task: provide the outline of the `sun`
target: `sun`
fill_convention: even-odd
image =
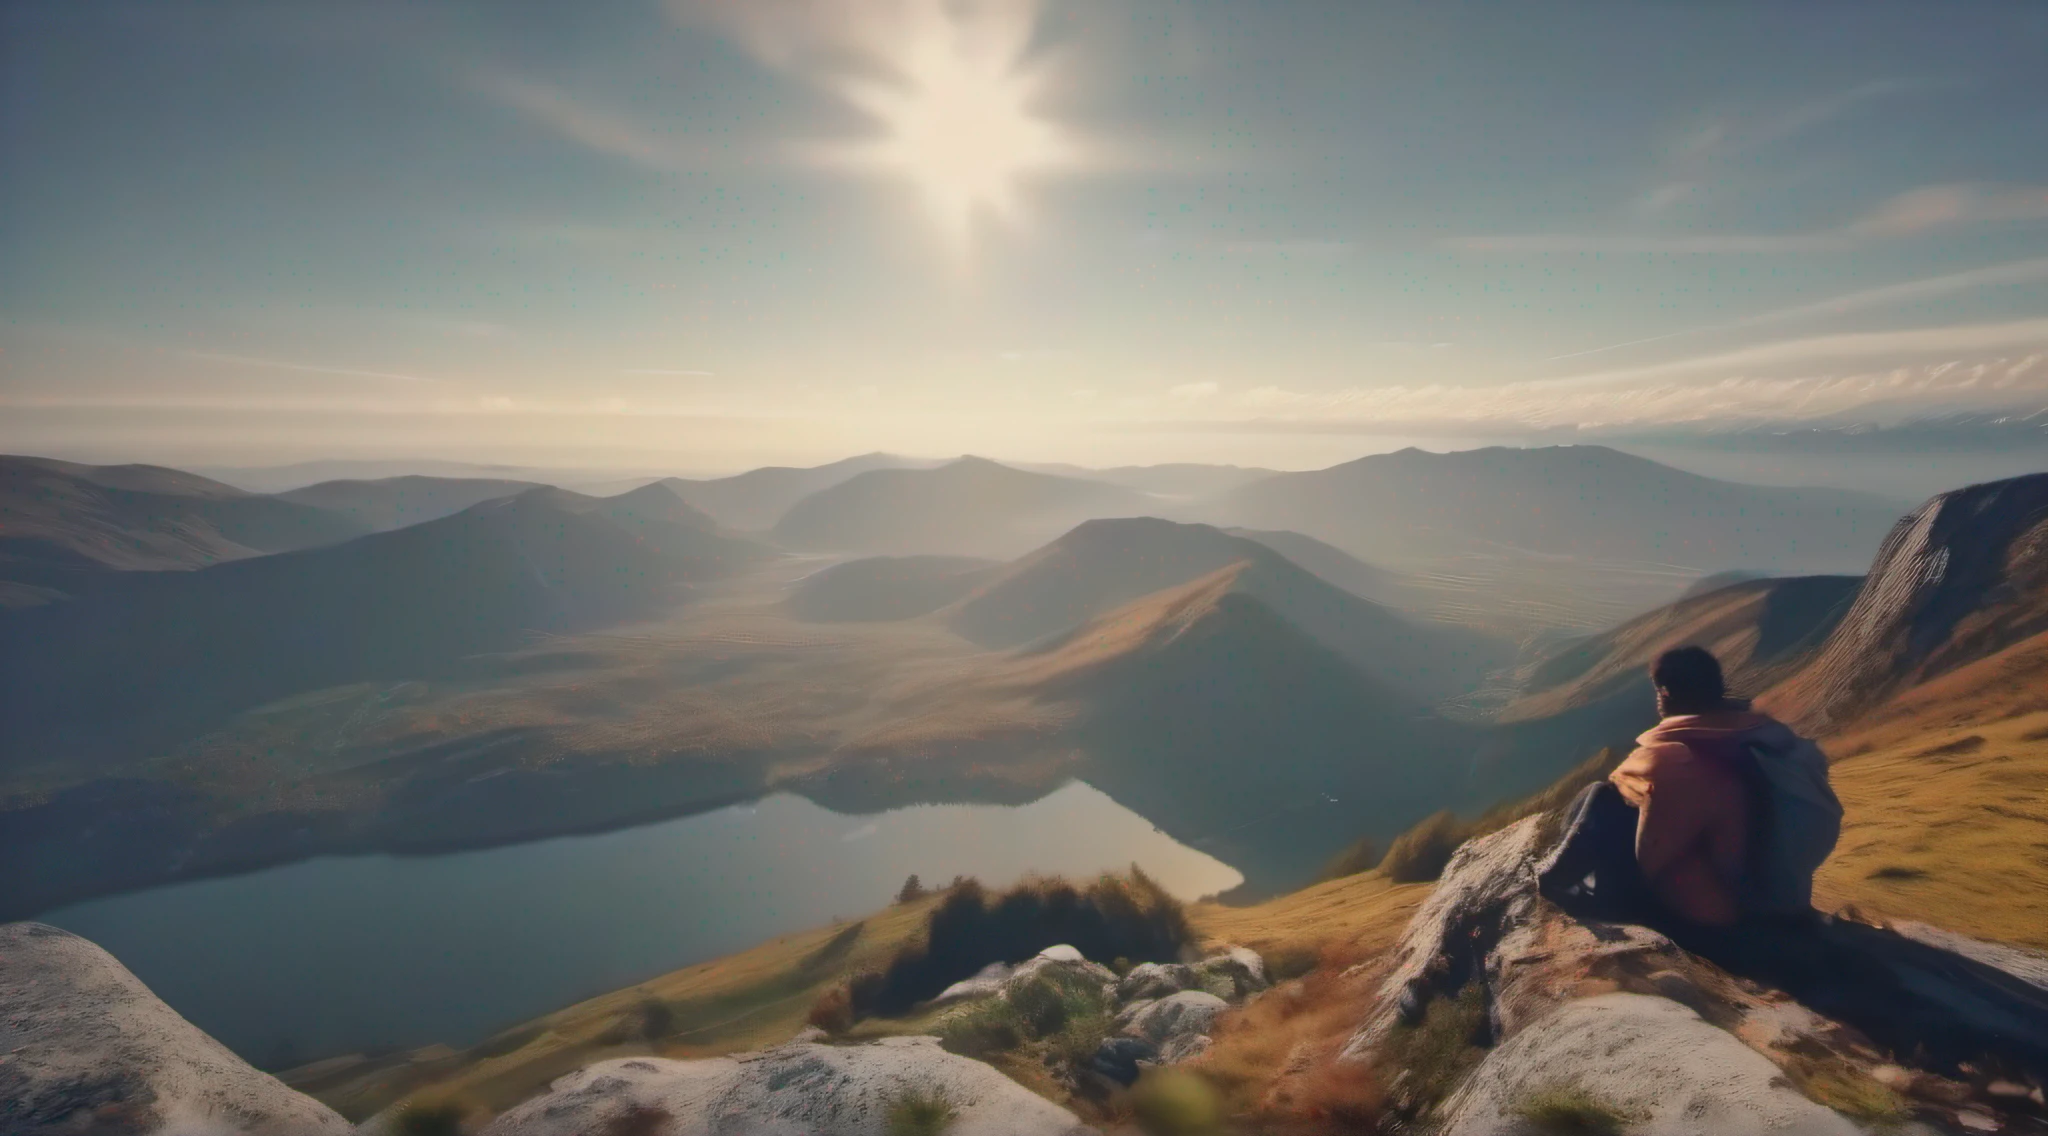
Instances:
[[[853,163],[906,180],[920,195],[936,221],[961,246],[970,241],[978,221],[1018,219],[1020,186],[1029,178],[1075,162],[1078,149],[1062,127],[1039,111],[1048,74],[1026,59],[1024,37],[975,35],[977,28],[942,17],[900,46],[901,55],[891,62],[892,80],[848,86],[846,96],[876,121],[880,134],[842,151]]]

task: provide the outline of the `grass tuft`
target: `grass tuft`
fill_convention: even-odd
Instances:
[[[957,1119],[957,1111],[941,1090],[908,1089],[888,1103],[885,1118],[886,1136],[939,1136]]]
[[[1514,1106],[1514,1114],[1543,1136],[1620,1136],[1630,1124],[1641,1118],[1606,1101],[1577,1085],[1559,1084],[1546,1086],[1533,1090]]]

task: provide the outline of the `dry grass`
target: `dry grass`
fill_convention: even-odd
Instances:
[[[829,927],[775,939],[740,953],[687,968],[580,1003],[513,1028],[467,1051],[402,1054],[395,1059],[306,1079],[286,1078],[349,1117],[360,1118],[408,1096],[456,1097],[498,1112],[541,1091],[551,1080],[599,1059],[650,1053],[673,1057],[702,1057],[754,1049],[780,1042],[805,1028],[807,1015],[819,996],[859,970],[876,968],[920,931],[934,899],[889,907],[858,924]],[[648,1004],[656,1002],[667,1008],[666,1037],[651,1042],[639,1027]]]
[[[1916,919],[1982,938],[2048,950],[2048,804],[2048,646],[2039,638],[1910,692],[1887,705],[1869,726],[1826,743],[1839,756],[1832,778],[1847,810],[1842,841],[1816,881],[1817,900],[1824,909],[1850,905],[1871,916]]]

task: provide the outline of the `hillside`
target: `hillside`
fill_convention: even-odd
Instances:
[[[303,504],[253,494],[185,472],[150,466],[93,467],[38,458],[0,457],[0,586],[18,597],[47,599],[88,585],[93,577],[105,571],[188,569],[259,554],[328,544],[364,534],[369,527],[349,518]]]
[[[1095,517],[1142,512],[1145,498],[1136,492],[1091,481],[1032,473],[971,456],[934,469],[880,469],[867,472],[802,499],[770,530],[775,541],[791,549],[877,555],[939,554],[1004,557],[1021,554],[1079,522]]]
[[[1742,693],[1759,693],[1809,660],[1842,618],[1863,580],[1856,576],[1814,576],[1742,581],[1696,594],[1637,617],[1606,633],[1564,644],[1544,654],[1530,668],[1520,687],[1520,696],[1500,713],[1503,721],[1535,719],[1616,699],[1641,708],[1652,701],[1647,668],[1663,651],[1688,644],[1708,647],[1722,662],[1731,688]]]
[[[1710,571],[1745,568],[1816,571],[1856,570],[1864,565],[1902,508],[1875,496],[1842,491],[1771,488],[1711,480],[1598,445],[1526,449],[1492,448],[1438,455],[1413,449],[1369,457],[1321,471],[1275,475],[1223,495],[1202,508],[1203,517],[1219,524],[1303,532],[1377,564],[1432,559],[1486,550],[1569,555],[1577,558],[1682,565]]]
[[[1397,573],[1369,564],[1330,544],[1299,533],[1238,528],[1225,530],[1229,535],[1262,544],[1334,586],[1380,605],[1400,609],[1416,603],[1412,582]]]
[[[724,578],[775,558],[780,553],[759,541],[727,534],[711,517],[682,500],[667,482],[656,482],[612,497],[592,497],[557,489],[543,489],[538,492],[564,511],[604,517],[651,551],[663,557],[684,579],[698,581]]]
[[[1274,475],[1275,471],[1263,468],[1197,463],[1167,463],[1154,465],[1094,468],[1062,463],[1015,463],[1017,468],[1061,476],[1098,481],[1133,489],[1167,499],[1194,500],[1213,496]]]
[[[903,620],[925,615],[958,600],[1001,568],[998,562],[967,557],[911,556],[869,558],[841,563],[820,570],[801,580],[791,591],[786,607],[796,618],[811,622],[863,622]]]
[[[672,477],[661,482],[683,499],[731,529],[748,532],[764,531],[773,527],[794,504],[808,496],[833,487],[870,470],[924,468],[927,463],[890,454],[871,453],[816,467],[764,467],[726,478],[695,480]]]
[[[1337,851],[1363,834],[1387,837],[1447,800],[1464,800],[1472,731],[1429,715],[1421,703],[1370,677],[1239,585],[1242,566],[1230,566],[1178,588],[1154,593],[1089,621],[1056,640],[1018,656],[1008,681],[1043,699],[1074,707],[1072,733],[1083,753],[1075,773],[1180,840],[1226,861],[1246,876],[1245,895],[1263,895],[1304,884]]]
[[[482,502],[512,496],[538,487],[536,483],[502,479],[478,479],[422,476],[403,476],[372,480],[339,480],[322,482],[276,494],[279,498],[352,518],[370,531],[385,531],[446,517]]]
[[[1120,605],[1230,569],[1229,591],[1250,597],[1363,672],[1414,697],[1435,701],[1471,692],[1490,671],[1512,660],[1513,648],[1462,629],[1412,621],[1331,585],[1263,544],[1201,525],[1186,525],[1150,518],[1089,521],[1005,569],[947,612],[947,624],[967,639],[989,647],[1014,647],[1066,632]]]
[[[1850,609],[1812,661],[1767,693],[1767,702],[1786,718],[1816,732],[1837,729],[1896,692],[1940,676],[2048,628],[2048,474],[2039,474],[1943,493],[1897,523],[1886,539]]]
[[[323,548],[230,562],[191,572],[118,574],[78,601],[10,613],[0,633],[0,765],[33,759],[87,766],[188,735],[238,710],[301,691],[369,678],[390,680],[432,673],[471,653],[514,646],[536,631],[566,631],[650,615],[675,602],[684,572],[665,556],[602,516],[563,507],[556,490],[542,490],[477,506],[452,517]]]

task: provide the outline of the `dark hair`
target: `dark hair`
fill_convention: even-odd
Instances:
[[[1652,682],[1676,703],[1691,708],[1710,708],[1726,702],[1726,687],[1721,667],[1714,655],[1702,647],[1686,646],[1667,651],[1658,657],[1651,670]]]

